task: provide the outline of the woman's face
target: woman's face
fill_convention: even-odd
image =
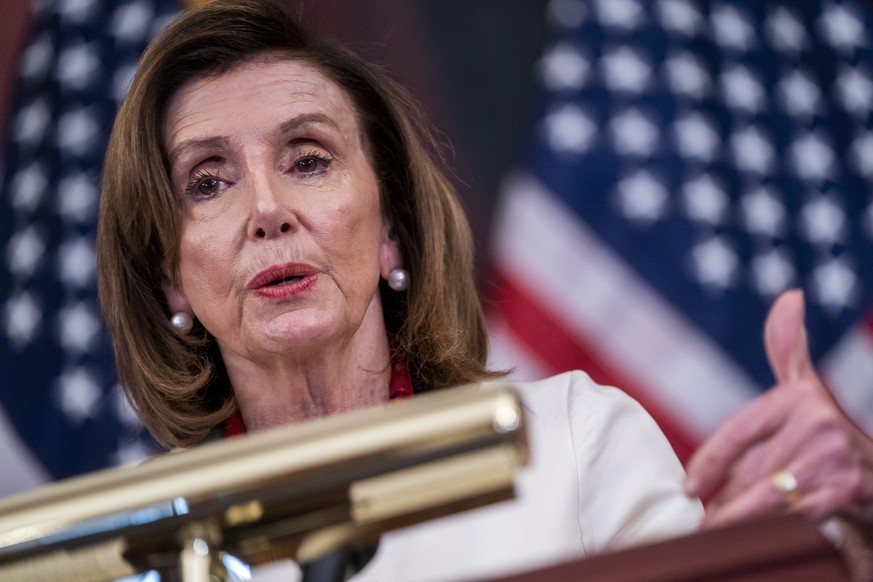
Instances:
[[[297,61],[245,63],[218,77],[196,80],[182,87],[169,104],[164,127],[164,139],[171,166],[171,181],[184,209],[181,238],[178,288],[167,282],[164,287],[171,309],[191,311],[217,339],[225,359],[232,353],[252,361],[284,353],[300,353],[347,341],[362,329],[384,334],[378,291],[378,279],[399,264],[399,255],[381,211],[378,184],[362,143],[363,138],[352,103],[341,88],[308,63]]]

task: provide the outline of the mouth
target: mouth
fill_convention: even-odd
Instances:
[[[266,283],[263,287],[281,286],[301,280],[304,276],[289,276],[291,277],[286,277],[273,281]]]
[[[290,285],[299,282],[305,278],[314,276],[317,272],[311,266],[303,264],[291,263],[279,265],[274,265],[257,274],[248,284],[248,288],[253,290]]]

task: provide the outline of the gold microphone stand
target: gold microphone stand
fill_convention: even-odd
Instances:
[[[46,486],[34,491],[0,499],[0,582],[99,582],[157,569],[163,579],[187,582],[210,582],[228,579],[220,558],[226,552],[252,565],[290,557],[304,565],[339,549],[374,543],[384,531],[513,497],[513,478],[528,459],[522,405],[511,384],[486,389],[470,386],[432,393],[380,407],[201,445],[183,452],[161,455],[135,466],[112,468]]]

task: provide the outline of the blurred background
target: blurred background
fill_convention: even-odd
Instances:
[[[477,277],[490,319],[493,366],[514,368],[517,378],[531,378],[579,368],[637,398],[654,415],[682,459],[726,417],[772,384],[760,335],[768,307],[784,288],[804,288],[812,356],[844,406],[867,430],[873,430],[873,197],[870,186],[873,175],[873,11],[866,0],[368,0],[287,1],[321,33],[339,40],[386,69],[422,101],[444,144],[446,161],[469,213],[477,245]],[[174,0],[0,0],[0,154],[0,495],[141,457],[155,450],[120,397],[96,300],[93,247],[102,154],[114,114],[143,47],[185,5]]]

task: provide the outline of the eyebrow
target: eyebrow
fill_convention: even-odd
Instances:
[[[224,148],[229,147],[229,138],[222,136],[215,136],[206,138],[192,138],[184,140],[169,152],[170,165],[173,166],[179,158],[188,151],[197,149]],[[284,122],[279,126],[277,134],[282,135],[292,132],[306,125],[326,125],[338,131],[339,127],[333,119],[321,113],[306,113],[294,117]]]
[[[218,136],[206,138],[193,138],[184,140],[175,147],[169,153],[169,161],[171,167],[175,166],[177,160],[188,151],[206,148],[219,148],[226,149],[229,145],[229,140],[225,137]]]
[[[307,113],[296,116],[280,125],[279,130],[279,134],[285,134],[306,125],[312,124],[329,126],[339,131],[339,127],[333,119],[321,113]]]

